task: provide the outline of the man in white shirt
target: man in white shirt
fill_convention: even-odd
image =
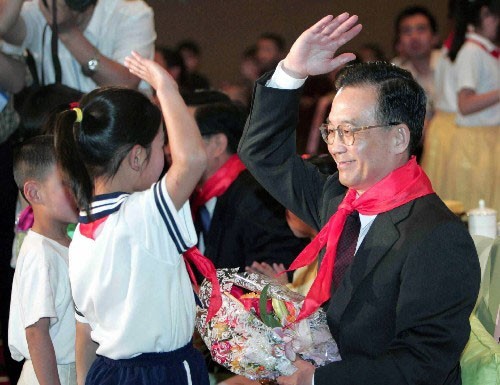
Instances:
[[[141,0],[57,0],[58,54],[62,71],[62,83],[83,92],[89,92],[98,86],[119,85],[134,88],[148,89],[145,83],[139,84],[139,79],[130,73],[123,65],[124,59],[133,49],[146,58],[153,58],[156,35],[154,27],[153,11]],[[53,64],[51,44],[52,30],[52,0],[42,1],[0,0],[0,36],[7,44],[2,49],[8,52],[17,52],[21,49],[29,49],[35,58],[38,75],[43,84],[50,84],[56,81],[56,71]]]
[[[402,68],[411,72],[415,79],[424,89],[428,98],[426,119],[430,119],[434,110],[434,71],[439,55],[439,50],[433,49],[437,42],[437,24],[435,18],[426,8],[418,6],[412,6],[402,10],[397,17],[395,24],[396,33],[401,53],[401,57],[394,58],[392,62]]]

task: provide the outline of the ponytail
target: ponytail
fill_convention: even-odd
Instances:
[[[94,185],[93,180],[89,174],[86,166],[82,159],[78,145],[78,141],[83,120],[80,122],[77,121],[77,111],[73,110],[68,110],[59,114],[56,123],[55,134],[55,145],[58,161],[65,175],[67,176],[71,190],[79,207],[90,214],[90,205],[94,192]]]
[[[470,9],[469,2],[468,0],[458,0],[455,6],[455,10],[453,15],[455,20],[455,26],[453,34],[453,38],[451,46],[448,53],[448,56],[452,62],[454,62],[459,51],[465,41],[465,37],[470,17],[469,13]]]

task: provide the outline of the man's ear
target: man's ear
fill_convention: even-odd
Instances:
[[[228,140],[226,135],[222,133],[219,133],[212,135],[211,139],[212,139],[215,145],[214,155],[217,157],[221,156],[223,154],[227,151],[228,144]]]
[[[40,183],[34,180],[29,180],[24,183],[23,190],[24,195],[27,200],[29,204],[39,204],[43,202],[43,199],[41,191],[41,187]]]
[[[400,154],[407,151],[409,147],[410,141],[410,130],[406,124],[403,123],[398,125],[394,129],[393,143],[394,143],[393,149],[395,154]]]
[[[146,159],[146,155],[147,155],[145,150],[141,145],[137,144],[133,146],[133,147],[129,152],[127,156],[127,162],[129,166],[129,167],[135,171],[141,171],[143,166],[143,164]]]

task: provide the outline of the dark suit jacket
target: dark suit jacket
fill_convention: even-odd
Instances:
[[[286,223],[284,207],[271,197],[267,191],[262,188],[248,171],[243,171],[222,196],[218,197],[213,214],[209,231],[204,239],[205,247],[204,255],[211,259],[217,268],[245,267],[251,265],[254,261],[272,263],[284,263],[287,267],[306,245],[306,241],[295,237]],[[201,230],[201,224],[195,221],[198,234]]]
[[[465,227],[446,207],[437,195],[431,194],[384,213],[378,215],[357,252],[339,287],[330,300],[327,312],[328,323],[333,336],[339,345],[342,360],[317,369],[315,373],[315,384],[398,384],[461,384],[459,358],[470,333],[469,318],[479,290],[480,273],[478,260],[474,245]],[[271,74],[267,74],[256,83],[251,111],[239,148],[239,155],[255,177],[275,198],[306,222],[318,229],[325,225],[345,195],[345,187],[339,183],[338,174],[328,177],[321,174],[311,165],[295,154],[294,129],[297,123],[300,90],[281,90],[264,87]]]

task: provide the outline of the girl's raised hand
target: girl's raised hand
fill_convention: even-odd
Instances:
[[[161,88],[169,88],[178,90],[177,83],[165,69],[157,63],[152,60],[143,57],[135,51],[132,51],[131,55],[126,57],[124,64],[129,70],[133,74],[147,82],[157,91]]]

